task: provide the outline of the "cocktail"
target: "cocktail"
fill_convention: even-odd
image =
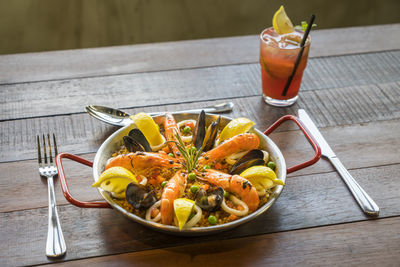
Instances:
[[[310,37],[306,37],[303,49],[300,47],[304,36],[304,32],[300,30],[295,30],[284,12],[284,15],[290,24],[285,21],[284,27],[279,27],[279,13],[277,19],[277,14],[283,7],[275,14],[273,21],[274,26],[266,29],[260,34],[260,58],[263,98],[267,104],[278,106],[290,106],[297,100],[304,69],[306,68],[309,50],[311,41]]]

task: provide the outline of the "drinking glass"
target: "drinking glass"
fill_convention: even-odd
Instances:
[[[286,93],[283,93],[288,81],[293,72],[297,58],[301,50],[300,45],[304,32],[299,30],[296,30],[292,33],[280,35],[276,33],[273,26],[262,31],[260,35],[260,59],[262,83],[263,98],[265,102],[271,105],[284,107],[289,106],[295,103],[297,99],[304,70],[306,67],[311,40],[309,36],[304,46],[304,50],[298,66],[294,74]]]

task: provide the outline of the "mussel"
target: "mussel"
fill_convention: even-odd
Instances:
[[[265,154],[262,150],[256,149],[252,150],[251,150],[241,157],[232,167],[229,173],[233,175],[234,174],[239,174],[246,169],[257,165],[265,165]]]
[[[194,145],[197,149],[198,150],[202,149],[202,151],[207,151],[213,148],[218,132],[220,125],[220,117],[215,121],[211,123],[207,129],[206,131],[206,118],[204,110],[199,114],[197,121],[196,126],[194,130],[193,137],[193,143]]]
[[[222,203],[224,196],[224,192],[223,188],[219,187],[215,187],[207,190],[207,191],[202,188],[199,189],[195,196],[195,201],[196,203],[201,209],[209,211],[214,211],[219,209]]]
[[[147,191],[144,186],[139,185],[135,183],[129,183],[126,189],[126,198],[128,202],[129,203],[136,209],[146,209],[150,207],[157,201],[156,196],[154,191],[147,192]]]
[[[193,132],[193,143],[197,150],[200,150],[202,147],[205,134],[205,113],[203,109],[199,114],[196,125]]]
[[[206,132],[205,135],[203,142],[203,151],[207,151],[212,149],[214,145],[216,139],[220,124],[220,121],[221,117],[219,116],[217,120],[217,121],[211,123]]]
[[[129,132],[128,136],[124,136],[123,139],[125,146],[129,152],[144,151],[148,152],[152,152],[151,146],[150,145],[143,133],[138,129],[133,129]]]

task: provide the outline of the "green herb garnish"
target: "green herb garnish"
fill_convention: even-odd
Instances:
[[[305,21],[303,21],[302,20],[301,25],[297,25],[294,27],[295,29],[305,31],[307,29],[308,25],[309,24]],[[312,23],[312,27],[316,27],[318,25],[314,23],[313,25]]]
[[[192,145],[188,148],[187,149],[178,133],[174,135],[177,137],[178,142],[174,141],[169,141],[167,142],[172,142],[176,144],[178,149],[182,155],[185,160],[186,161],[182,164],[187,170],[190,173],[196,166],[199,157],[202,152],[202,149],[198,150]]]

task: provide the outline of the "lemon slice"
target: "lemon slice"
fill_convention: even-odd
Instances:
[[[275,173],[271,168],[264,166],[252,166],[241,173],[240,176],[248,180],[255,186],[258,191],[260,191],[263,189],[267,189],[271,188],[275,185],[273,184],[285,185],[283,181],[277,178]]]
[[[278,34],[285,34],[290,33],[294,31],[294,28],[292,23],[286,13],[283,6],[281,6],[278,11],[277,10],[273,17],[273,27]]]
[[[250,130],[255,124],[254,122],[246,118],[236,118],[228,123],[221,132],[218,143],[220,143],[227,139],[231,138],[236,135],[244,133]]]
[[[174,200],[174,210],[176,218],[178,222],[179,229],[181,230],[187,221],[193,210],[195,203],[194,201],[186,198],[179,198]]]
[[[130,118],[139,129],[144,135],[151,146],[157,146],[163,143],[164,142],[162,136],[161,136],[159,128],[152,118],[152,117],[145,113],[142,112],[134,115],[131,115]]]
[[[99,178],[98,181],[92,184],[92,187],[99,187],[106,191],[111,192],[114,197],[119,198],[125,198],[125,191],[128,184],[132,182],[137,183],[138,182],[134,174],[133,174],[128,170],[122,167],[111,167],[102,173]]]

